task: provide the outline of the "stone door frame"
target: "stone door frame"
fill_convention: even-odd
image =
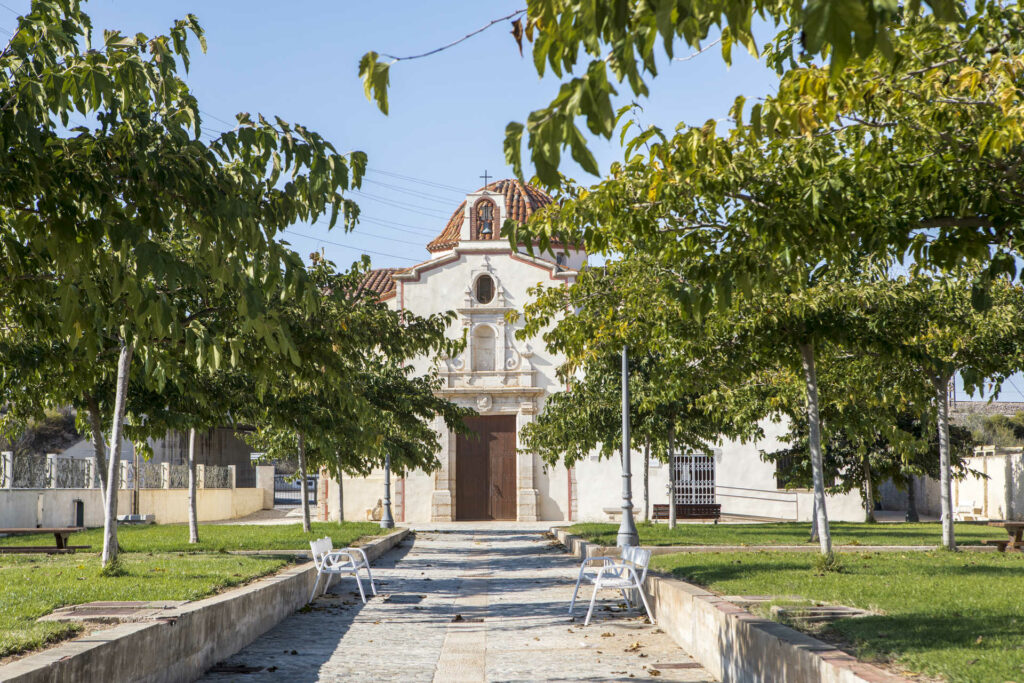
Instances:
[[[533,421],[536,412],[536,399],[544,393],[542,389],[530,387],[504,387],[482,388],[461,387],[442,389],[438,394],[461,406],[474,408],[480,415],[516,415],[516,495],[517,521],[539,521],[539,492],[536,485],[537,470],[534,454],[519,451],[519,431],[527,424]],[[434,426],[441,438],[442,451],[440,455],[441,467],[434,474],[434,488],[431,504],[431,522],[450,522],[456,520],[456,437],[439,418]]]

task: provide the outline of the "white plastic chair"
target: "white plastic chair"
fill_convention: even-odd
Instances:
[[[369,562],[364,551],[358,548],[345,548],[338,550],[332,550],[332,542],[329,536],[309,542],[314,562],[317,569],[317,577],[309,602],[315,597],[322,575],[327,577],[324,587],[325,592],[329,588],[331,576],[351,575],[355,578],[362,602],[366,604],[366,597],[359,574],[360,569],[366,570],[373,595],[377,595],[377,590],[374,584]]]
[[[573,596],[569,608],[569,614],[572,614],[581,583],[585,577],[594,587],[584,625],[589,625],[596,599],[597,591],[601,589],[612,589],[620,591],[627,605],[632,609],[632,604],[628,596],[627,589],[636,588],[651,623],[656,623],[648,603],[643,587],[651,555],[650,551],[636,547],[627,546],[622,548],[622,556],[618,558],[604,556],[585,558],[581,565]],[[596,573],[588,573],[589,564],[596,561],[602,562]]]

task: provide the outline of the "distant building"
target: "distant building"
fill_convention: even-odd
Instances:
[[[564,358],[548,350],[540,337],[521,341],[514,336],[518,325],[506,321],[506,313],[520,309],[530,300],[529,289],[536,286],[563,287],[574,281],[587,256],[582,250],[561,244],[555,254],[530,255],[512,248],[499,234],[505,219],[522,221],[553,200],[539,189],[512,179],[493,182],[466,196],[437,237],[427,245],[431,259],[406,269],[382,269],[371,272],[363,283],[393,307],[424,316],[454,309],[458,317],[451,334],[466,337],[468,345],[459,357],[441,360],[439,371],[445,384],[440,394],[458,404],[475,409],[480,415],[466,420],[477,439],[453,435],[439,419],[435,424],[442,445],[440,469],[432,474],[412,473],[394,483],[393,506],[396,520],[418,522],[476,520],[607,520],[616,518],[621,504],[620,459],[597,460],[596,454],[571,468],[546,466],[536,454],[518,452],[520,428],[534,420],[551,394],[565,389],[554,373]],[[775,464],[762,461],[758,451],[779,449],[785,425],[765,424],[766,440],[750,444],[727,442],[709,456],[684,455],[679,457],[676,502],[719,503],[724,514],[808,520],[812,511],[810,491],[777,489]],[[363,519],[383,495],[382,472],[369,477],[343,480],[344,515],[347,520]],[[829,516],[838,520],[863,520],[859,492],[829,498]],[[337,519],[339,506],[338,483],[321,477],[319,517]],[[650,471],[651,503],[668,503],[668,467],[654,462]],[[638,515],[642,515],[642,454],[636,453],[633,462],[633,499]],[[417,368],[427,372],[431,360],[422,358]]]

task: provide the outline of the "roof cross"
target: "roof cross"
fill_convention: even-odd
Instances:
[[[488,184],[488,180],[490,177],[485,169],[484,175],[480,176],[480,177],[484,179],[484,185],[485,189]]]

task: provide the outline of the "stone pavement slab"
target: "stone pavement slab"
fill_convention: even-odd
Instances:
[[[566,681],[626,681],[630,680],[715,681],[663,632],[635,611],[623,611],[618,594],[610,591],[599,597],[599,607],[589,627],[581,626],[590,592],[582,590],[575,620],[566,613],[579,564],[537,530],[463,527],[421,531],[378,560],[373,569],[380,595],[361,605],[351,578],[344,578],[309,608],[295,613],[240,652],[205,674],[204,681]]]

